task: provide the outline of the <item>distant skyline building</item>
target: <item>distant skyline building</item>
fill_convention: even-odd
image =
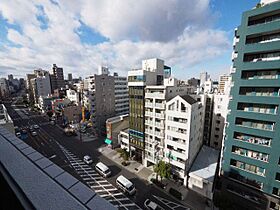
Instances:
[[[72,73],[68,73],[68,81],[72,81],[73,80]]]
[[[231,76],[226,74],[222,74],[224,75],[220,75],[219,77],[218,92],[220,93],[224,93],[225,91],[225,85],[227,81],[230,81]]]

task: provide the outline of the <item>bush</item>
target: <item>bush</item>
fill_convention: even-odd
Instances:
[[[118,148],[117,147],[116,152],[121,153],[122,152],[122,148]]]
[[[173,188],[170,188],[169,191],[170,194],[176,198],[180,200],[182,200],[182,194],[180,192]]]
[[[153,178],[151,180],[152,183],[163,189],[165,188],[165,185],[161,182]]]

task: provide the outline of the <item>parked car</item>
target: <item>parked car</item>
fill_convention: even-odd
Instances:
[[[39,125],[36,124],[32,127],[34,127],[34,129],[39,129]]]
[[[55,125],[55,121],[51,120],[50,123],[51,125]]]
[[[134,184],[129,180],[125,177],[121,175],[116,179],[116,181],[117,187],[123,191],[124,193],[128,193],[129,195],[133,195],[137,192],[136,191]]]
[[[21,137],[21,133],[19,132],[17,132],[16,135],[16,137],[20,138]]]
[[[107,167],[109,166],[107,166],[101,162],[100,162],[96,164],[95,168],[98,173],[104,177],[109,177],[111,174],[111,172],[109,168]]]
[[[93,162],[90,156],[89,155],[85,155],[83,159],[85,163],[89,165],[93,163]]]
[[[37,136],[37,132],[35,131],[34,131],[30,134],[33,136]]]
[[[149,199],[147,199],[144,203],[145,208],[151,210],[162,210],[164,209],[157,204]]]

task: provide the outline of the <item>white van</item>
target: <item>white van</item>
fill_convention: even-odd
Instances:
[[[96,171],[104,177],[109,177],[111,175],[111,171],[110,170],[106,165],[101,162],[100,162],[98,163],[97,163],[95,167]]]
[[[130,195],[132,195],[136,193],[136,191],[135,187],[132,182],[128,180],[128,179],[121,175],[117,178],[116,183],[119,189],[120,188],[123,192],[127,192]]]

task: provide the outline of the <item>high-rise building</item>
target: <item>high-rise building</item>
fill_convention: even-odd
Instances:
[[[51,89],[50,76],[49,72],[41,69],[37,69],[39,70],[34,70],[34,72],[35,78],[30,79],[31,87],[32,92],[34,100],[34,101],[37,105],[39,101],[39,97],[42,96],[42,97],[47,96],[51,94]]]
[[[261,1],[264,5],[259,5],[253,9],[243,13],[241,24],[235,32],[233,58],[232,86],[230,96],[228,122],[224,144],[222,162],[222,190],[226,193],[231,196],[231,200],[235,201],[236,208],[245,209],[280,209],[280,203],[280,114],[279,110],[280,102],[280,26],[279,22],[280,18],[280,1],[270,1]]]
[[[129,103],[128,90],[127,81],[127,77],[124,77],[120,76],[116,73],[114,73],[115,89],[115,109],[116,115],[121,115],[128,114],[129,112]]]
[[[6,78],[0,78],[0,97],[3,99],[9,96],[9,92],[10,94],[9,89],[8,82],[7,82]]]
[[[130,115],[129,124],[129,136],[130,154],[135,157],[136,161],[142,162],[142,158],[144,155],[145,139],[144,141],[145,135],[144,137],[145,126],[144,128],[145,120],[145,87],[148,85],[162,85],[164,76],[164,61],[156,58],[153,59],[143,60],[141,69],[132,70],[128,72],[129,101],[129,117]]]
[[[73,77],[72,78],[72,73],[68,73],[68,81],[72,81]]]
[[[204,83],[209,79],[210,79],[210,75],[206,72],[202,72],[201,74],[200,72],[200,87],[204,88],[202,87],[204,87]]]
[[[8,76],[8,80],[11,81],[14,79],[13,76],[13,74],[9,74]]]
[[[56,64],[53,64],[52,71],[52,73],[50,77],[51,83],[52,92],[56,89],[64,88],[65,86],[64,76],[63,72],[63,68],[59,67],[58,68]]]
[[[111,117],[115,116],[115,78],[107,73],[103,71],[103,73],[99,75],[95,74],[84,79],[83,103],[89,112],[94,125],[101,133],[105,133],[106,129],[106,120]]]

